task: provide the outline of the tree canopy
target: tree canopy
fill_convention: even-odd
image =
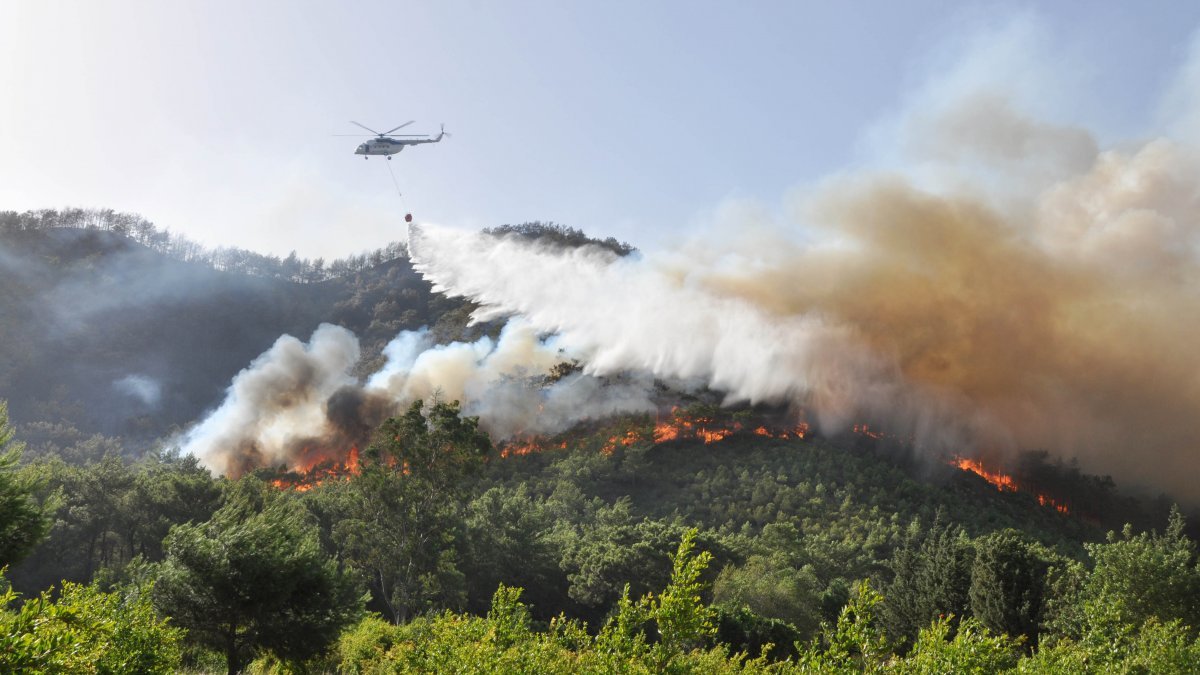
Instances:
[[[190,632],[191,638],[224,653],[230,675],[237,673],[252,656],[266,652],[285,659],[302,660],[319,654],[335,639],[342,628],[361,614],[362,600],[353,583],[336,562],[321,549],[316,521],[299,503],[273,491],[249,477],[235,486],[226,503],[205,523],[174,526],[165,540],[166,558],[158,567],[154,593],[157,606]]]

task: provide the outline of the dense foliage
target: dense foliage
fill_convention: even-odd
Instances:
[[[248,477],[233,488],[226,502],[207,523],[177,525],[165,540],[166,558],[154,571],[158,581],[154,589],[155,603],[187,631],[191,639],[224,653],[229,674],[237,673],[251,657],[265,651],[283,659],[302,660],[318,655],[362,609],[352,582],[336,562],[321,550],[315,518],[300,505]]]
[[[191,665],[237,671],[252,659],[266,671],[332,663],[349,672],[417,672],[466,659],[482,672],[521,669],[533,672],[1090,672],[1188,672],[1196,656],[1200,568],[1181,513],[1164,516],[1156,532],[1127,529],[1106,539],[1094,523],[1042,506],[1030,495],[998,491],[973,475],[951,469],[937,478],[864,438],[779,440],[739,433],[709,445],[696,441],[609,443],[649,420],[634,417],[573,432],[538,453],[504,459],[453,402],[415,406],[383,424],[361,456],[360,472],[300,492],[272,487],[270,471],[236,481],[214,480],[190,459],[154,455],[133,463],[111,453],[75,466],[55,457],[13,471],[32,504],[47,504],[53,524],[47,539],[10,573],[28,598],[64,579],[90,584],[94,598],[139,598],[152,580],[158,613],[138,619],[147,629],[171,626],[172,633],[149,633],[147,648]],[[32,623],[11,619],[13,639],[42,640]],[[11,616],[49,611],[48,597],[14,606]],[[363,602],[383,616],[357,622]],[[1151,519],[1152,511],[1133,511],[1135,519]]]
[[[145,675],[174,673],[180,663],[183,631],[173,627],[155,612],[148,595],[148,586],[131,586],[120,592],[103,592],[96,587],[65,583],[55,600],[48,591],[22,603],[10,588],[0,592],[0,672],[40,674],[140,673]]]
[[[298,258],[294,251],[284,258],[261,254],[242,249],[225,247],[209,250],[179,234],[160,229],[152,222],[137,214],[117,212],[110,209],[88,209],[72,208],[62,210],[46,209],[22,212],[0,211],[0,236],[26,232],[42,232],[54,229],[66,229],[111,233],[131,240],[155,252],[183,262],[204,264],[221,271],[307,283],[327,280],[362,272],[371,267],[406,256],[404,244],[394,242],[373,251],[327,262],[322,258],[312,260]]]

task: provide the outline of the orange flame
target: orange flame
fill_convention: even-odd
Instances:
[[[601,452],[606,455],[612,454],[618,446],[625,447],[629,447],[641,440],[641,434],[636,430],[631,429],[623,436],[614,436],[610,438],[601,449]]]
[[[302,466],[297,467],[286,476],[272,480],[270,484],[280,489],[289,489],[299,492],[306,492],[330,480],[335,480],[357,475],[361,472],[358,447],[351,447],[344,461],[340,461],[332,459],[321,459],[322,454],[315,454],[313,459]]]
[[[855,424],[853,427],[853,433],[864,435],[870,438],[878,440],[883,438],[884,434],[881,432],[871,430],[868,424]]]
[[[1018,489],[1015,479],[1009,475],[987,469],[983,464],[976,460],[956,456],[951,463],[961,469],[978,475],[1001,491],[1017,491]]]
[[[693,417],[680,413],[676,407],[667,419],[659,419],[652,427],[636,426],[608,438],[599,450],[604,454],[611,454],[621,447],[627,448],[641,442],[660,444],[678,440],[693,440],[708,444],[717,443],[743,431],[743,423],[735,420],[722,420],[705,417]],[[328,459],[330,453],[306,452],[304,462],[295,467],[286,475],[271,481],[274,487],[304,492],[331,480],[360,474],[359,450],[352,447],[344,461],[339,462]],[[538,437],[519,437],[499,444],[499,456],[504,459],[539,453],[555,448],[566,450],[569,442],[560,438],[554,441]],[[807,423],[801,423],[793,427],[779,429],[761,425],[751,431],[756,435],[777,439],[805,439],[811,430]],[[395,468],[396,458],[388,456],[381,460]],[[410,468],[401,465],[400,472],[408,475]]]
[[[962,470],[971,472],[981,477],[1000,491],[1026,491],[1013,476],[987,468],[979,461],[957,456],[951,460],[950,464]],[[1034,493],[1039,504],[1043,506],[1049,506],[1061,513],[1066,514],[1070,512],[1068,506],[1043,493]]]

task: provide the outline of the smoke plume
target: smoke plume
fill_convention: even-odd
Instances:
[[[359,356],[358,341],[349,330],[326,324],[317,329],[307,344],[286,335],[235,378],[221,407],[183,437],[184,450],[200,457],[213,471],[234,476],[259,467],[275,467],[305,471],[321,461],[344,459],[350,449],[367,443],[371,430],[389,416],[398,413],[413,401],[460,400],[464,414],[480,416],[482,426],[495,440],[560,432],[584,420],[654,410],[649,379],[632,376],[604,381],[575,371],[557,379],[548,377],[550,369],[567,360],[557,344],[518,319],[508,322],[495,342],[486,336],[473,343],[434,344],[423,331],[401,333],[385,349],[386,365],[362,384],[351,374]]]
[[[630,370],[662,377],[698,378],[735,401],[790,403],[807,408],[826,432],[868,419],[930,451],[971,453],[1037,447],[1080,460],[1086,468],[1196,498],[1192,476],[1200,451],[1200,350],[1200,259],[1200,157],[1193,148],[1163,138],[1101,151],[1083,130],[1042,126],[1013,112],[967,100],[952,113],[951,134],[979,138],[998,131],[1005,139],[979,141],[972,161],[1010,164],[1008,153],[1069,153],[1044,159],[1047,165],[1081,167],[1019,193],[1008,184],[1001,203],[982,184],[929,190],[902,173],[884,172],[838,177],[797,199],[794,210],[809,241],[756,229],[753,249],[690,246],[667,256],[616,260],[595,249],[560,250],[430,226],[414,229],[410,239],[418,268],[441,291],[480,303],[479,319],[512,313],[551,334],[594,375]]]

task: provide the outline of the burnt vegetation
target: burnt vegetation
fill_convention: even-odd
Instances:
[[[342,262],[262,261],[253,254],[205,253],[131,215],[72,210],[0,216],[0,395],[12,405],[0,418],[0,668],[4,672],[428,672],[467,662],[484,672],[1189,672],[1200,659],[1200,568],[1188,520],[1165,499],[1141,500],[1119,492],[1115,483],[1030,451],[1005,468],[1022,490],[1002,490],[981,475],[916,457],[899,442],[865,429],[826,439],[783,424],[779,410],[724,409],[695,398],[665,419],[633,415],[598,421],[522,446],[495,446],[451,400],[416,405],[379,425],[350,466],[332,467],[321,481],[266,468],[234,480],[219,478],[154,441],[217,403],[232,376],[284,332],[305,334],[322,321],[343,324],[364,340],[364,373],[396,331],[428,326],[444,340],[468,336],[469,305],[433,295],[398,247]],[[532,223],[492,231],[573,246],[598,244],[621,256],[633,251],[561,226]],[[562,379],[580,366],[562,363],[549,377]],[[1038,502],[1046,494],[1068,512]]]

